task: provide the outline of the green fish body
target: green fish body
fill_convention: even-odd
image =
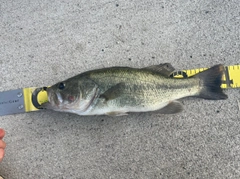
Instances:
[[[163,65],[154,66],[143,68],[115,67],[107,68],[85,72],[69,79],[58,83],[47,89],[49,103],[42,105],[46,108],[52,109],[58,111],[75,113],[81,115],[107,115],[118,116],[125,115],[129,112],[143,112],[160,110],[158,112],[167,114],[180,112],[183,108],[181,104],[175,100],[189,96],[195,96],[210,99],[225,99],[228,97],[222,92],[221,85],[221,81],[224,68],[222,65],[217,65],[191,78],[181,79],[170,78],[168,74],[162,69]]]

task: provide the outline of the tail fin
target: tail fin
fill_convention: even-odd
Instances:
[[[222,88],[220,87],[222,83],[222,77],[224,70],[224,66],[220,64],[212,67],[194,76],[200,79],[200,86],[201,90],[199,94],[199,97],[207,99],[219,100],[226,99],[229,97],[227,95],[223,93]]]

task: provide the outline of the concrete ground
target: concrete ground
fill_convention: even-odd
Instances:
[[[41,0],[1,0],[0,7],[0,91],[34,86],[39,87],[50,85],[85,71],[92,69],[114,66],[123,66],[140,67],[167,62],[171,63],[176,69],[188,69],[202,67],[207,67],[220,63],[227,65],[239,64],[240,54],[240,5],[239,0],[152,0],[148,1],[140,0],[111,1],[107,0],[78,1],[74,0]],[[185,109],[182,113],[173,115],[163,115],[156,113],[133,114],[121,117],[96,116],[88,117],[83,117],[71,114],[48,111],[44,111],[4,116],[0,117],[0,127],[6,130],[5,140],[7,145],[5,158],[0,165],[0,175],[7,179],[24,179],[29,178],[62,179],[128,178],[240,178],[240,114],[237,102],[239,98],[239,89],[230,89],[225,91],[229,96],[229,100],[219,101],[212,101],[194,98],[181,99]]]

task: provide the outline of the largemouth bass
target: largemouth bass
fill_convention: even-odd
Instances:
[[[227,95],[223,93],[221,87],[224,69],[224,65],[216,65],[190,78],[182,79],[177,79],[169,77],[170,72],[163,68],[165,64],[158,65],[144,68],[114,67],[101,69],[85,72],[47,88],[48,102],[42,105],[43,108],[51,109],[57,111],[75,113],[79,115],[105,115],[116,116],[127,115],[128,112],[136,112],[159,111],[159,113],[167,114],[171,114],[179,112],[183,110],[183,105],[175,100],[189,96],[194,96],[207,99],[217,100],[226,99]]]

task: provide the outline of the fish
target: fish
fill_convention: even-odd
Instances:
[[[142,68],[120,67],[112,67],[93,70],[85,72],[68,79],[55,84],[46,89],[49,100],[41,105],[42,108],[63,112],[73,113],[84,116],[91,115],[97,115],[120,116],[127,115],[132,112],[141,112],[156,111],[162,114],[173,114],[181,112],[183,109],[183,104],[177,100],[190,96],[213,100],[223,100],[229,98],[223,91],[221,87],[224,70],[224,66],[220,64],[214,66],[189,78],[183,78],[179,79],[171,77],[171,75],[175,70],[170,63],[165,63]]]

